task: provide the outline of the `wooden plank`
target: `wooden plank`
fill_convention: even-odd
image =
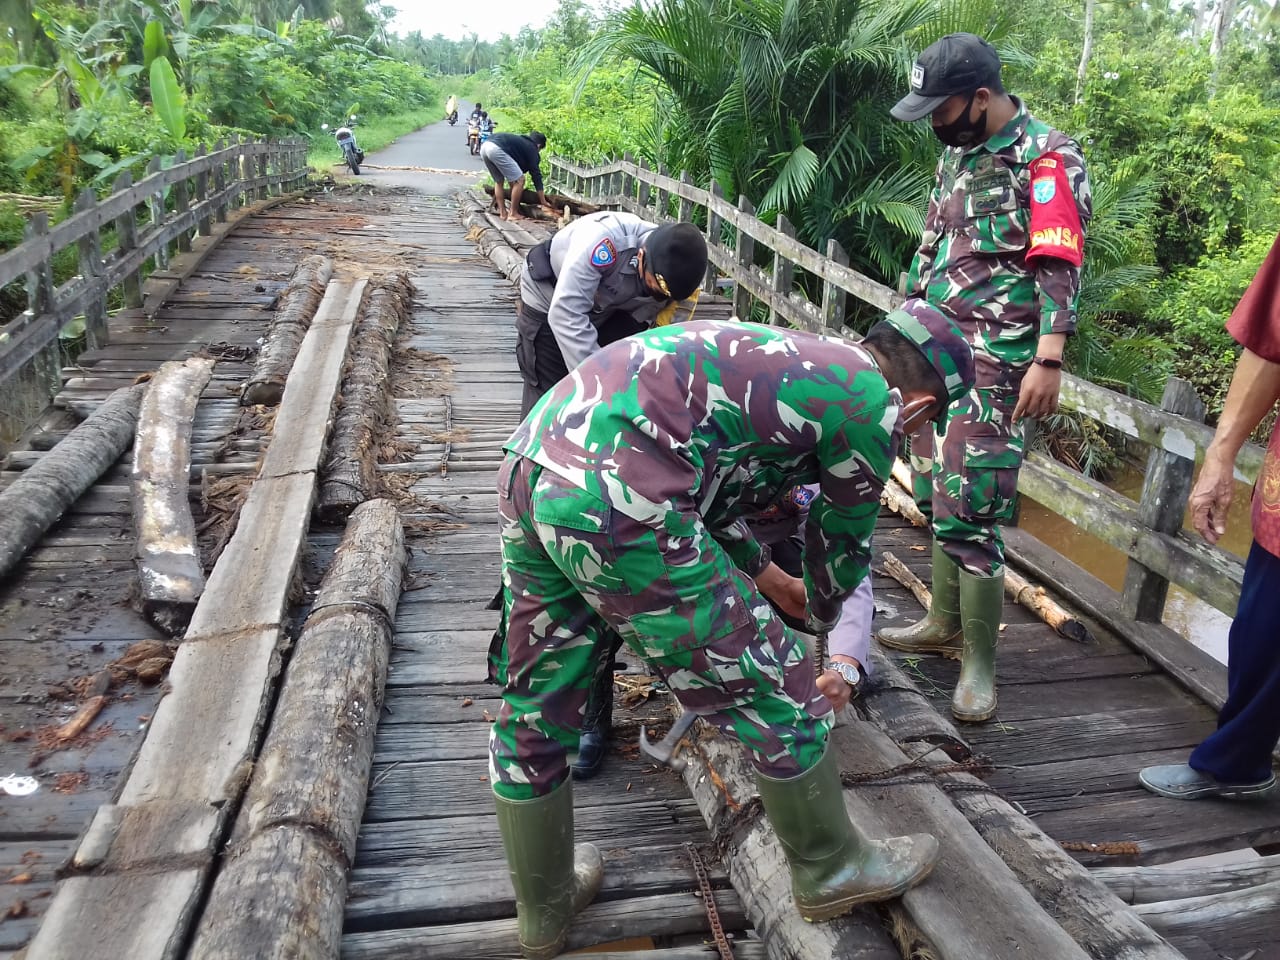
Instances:
[[[428,956],[435,960],[474,960],[478,957],[508,955],[516,951],[516,923],[514,917],[508,919],[348,934],[343,938],[342,956],[351,960],[398,960],[408,955]],[[656,936],[706,932],[707,921],[701,900],[688,892],[593,903],[578,915],[568,934],[566,949],[572,950],[636,936]],[[740,929],[745,923],[743,907],[732,890],[716,892],[716,900],[722,923],[729,929]]]

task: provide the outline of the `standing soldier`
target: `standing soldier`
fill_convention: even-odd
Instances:
[[[835,759],[825,746],[833,717],[802,639],[783,624],[746,574],[762,551],[744,519],[765,511],[784,490],[818,482],[821,490],[809,505],[804,568],[807,625],[817,634],[835,627],[843,599],[866,577],[881,491],[904,433],[945,412],[973,383],[973,352],[955,324],[920,302],[876,325],[862,343],[754,324],[704,321],[652,330],[612,344],[578,366],[541,400],[510,440],[498,483],[505,602],[500,633],[506,663],[501,707],[490,737],[490,779],[516,898],[520,944],[526,957],[551,958],[562,948],[572,917],[594,897],[602,878],[601,854],[588,843],[574,847],[572,789],[565,752],[575,746],[598,646],[605,629],[618,632],[683,705],[744,744],[756,769],[760,797],[790,865],[794,900],[802,916],[814,922],[840,916],[859,903],[896,897],[927,876],[938,854],[937,841],[926,834],[871,841],[848,817]]]
[[[963,660],[953,699],[953,714],[962,721],[984,721],[996,712],[995,651],[1003,599],[1004,556],[1000,525],[1012,519],[1025,444],[1019,419],[1049,415],[1057,409],[1064,342],[1075,328],[1085,225],[1091,213],[1091,195],[1079,144],[1030,115],[1021,101],[1004,92],[996,49],[975,34],[959,33],[943,37],[922,52],[911,70],[910,92],[891,111],[896,119],[913,122],[930,114],[933,131],[946,146],[928,206],[923,238],[908,275],[907,296],[921,297],[956,321],[970,338],[976,359],[976,387],[951,409],[945,436],[922,432],[911,439],[915,499],[931,522],[934,539],[931,607],[925,619],[907,627],[881,629],[877,635],[886,645],[913,653],[936,652]]]

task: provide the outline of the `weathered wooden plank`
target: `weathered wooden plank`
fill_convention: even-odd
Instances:
[[[197,402],[212,373],[214,360],[192,358],[184,362],[170,361],[162,366],[152,381],[141,407],[131,470],[131,501],[133,509],[139,591],[137,601],[144,615],[167,634],[178,635],[189,621],[206,583],[189,499],[190,433]]]
[[[295,957],[332,957],[338,952],[348,866],[353,859],[366,796],[375,729],[382,699],[394,613],[399,594],[404,561],[403,531],[393,503],[375,499],[358,506],[299,637],[261,755],[257,759],[244,808],[231,839],[231,847],[205,906],[190,956],[204,960],[239,958],[258,953]]]
[[[510,956],[516,951],[516,920],[510,919],[348,934],[343,938],[342,956],[351,960],[397,960],[407,955],[429,956],[434,960],[472,960]],[[706,932],[707,921],[701,900],[689,892],[593,903],[577,916],[568,934],[566,948],[572,950],[636,936],[655,936]],[[727,929],[740,929],[745,923],[744,911],[736,893],[729,890],[715,893],[722,922]]]
[[[1145,904],[1185,899],[1244,889],[1280,880],[1280,854],[1220,864],[1197,864],[1193,866],[1168,865],[1151,867],[1102,867],[1093,869],[1092,874],[1111,889],[1126,903]]]

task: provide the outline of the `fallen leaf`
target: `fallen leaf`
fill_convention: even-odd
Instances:
[[[998,628],[999,632],[1004,632],[1009,624],[1005,623],[1001,623]]]
[[[488,722],[493,722],[494,718],[488,709],[483,709],[483,718]]]
[[[914,545],[910,547],[910,549],[917,552],[924,552],[929,548],[924,545]]]
[[[26,884],[31,882],[33,878],[31,872],[24,872],[4,881],[5,884],[14,885]]]
[[[4,915],[7,918],[15,919],[26,916],[29,912],[27,903],[23,900],[19,900],[12,904],[12,905]]]
[[[473,698],[469,697],[465,697],[462,701],[461,706],[466,707],[471,706],[474,702]]]

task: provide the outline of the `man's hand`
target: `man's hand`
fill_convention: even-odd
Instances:
[[[1233,465],[1210,452],[1206,456],[1204,464],[1189,499],[1194,528],[1211,544],[1216,544],[1226,530],[1228,513],[1234,490]]]
[[[1033,417],[1038,418],[1047,416],[1057,411],[1061,380],[1061,370],[1033,364],[1024,375],[1019,392],[1017,404],[1013,413],[1013,418],[1016,422],[1024,417]]]
[[[807,593],[802,579],[790,576],[776,564],[771,562],[755,579],[756,586],[765,597],[772,601],[788,615],[802,621],[806,618]]]
[[[816,685],[819,692],[828,699],[837,714],[846,707],[850,702],[853,690],[844,678],[832,670],[826,670],[817,678]],[[854,658],[841,655],[832,656],[833,660],[858,666],[858,661]]]

